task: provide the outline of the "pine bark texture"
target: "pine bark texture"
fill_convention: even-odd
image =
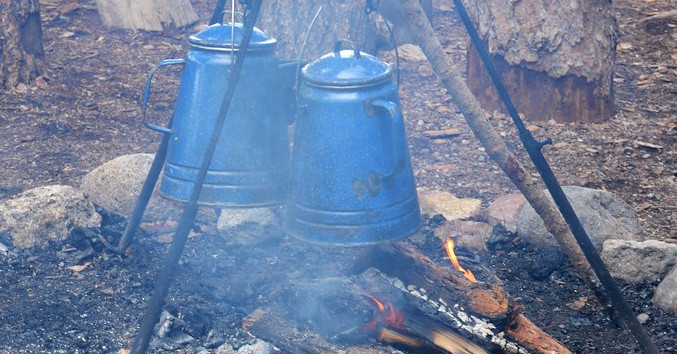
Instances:
[[[592,275],[586,259],[560,213],[555,206],[546,196],[542,189],[508,149],[503,141],[484,114],[485,112],[457,72],[451,58],[445,53],[439,40],[416,0],[402,0],[401,5],[411,32],[415,34],[416,42],[421,48],[454,103],[460,110],[474,134],[483,146],[490,157],[506,174],[544,221],[549,232],[553,234],[582,279],[589,280]]]
[[[616,37],[616,22],[612,13],[612,2],[605,0],[526,0],[514,1],[464,0],[467,9],[496,66],[511,94],[519,111],[529,119],[585,122],[606,120],[613,115],[613,96],[612,79]],[[468,63],[468,79],[470,87],[489,109],[503,109],[478,56],[471,48]]]
[[[303,60],[310,61],[332,51],[336,41],[340,39],[348,39],[356,43],[360,50],[373,53],[381,40],[378,36],[378,31],[373,15],[369,16],[364,13],[365,0],[332,1],[328,0],[304,1],[290,0],[280,0],[276,1],[263,1],[260,18],[257,23],[257,27],[278,40],[277,54],[281,59],[294,60],[298,59],[308,29],[318,9],[323,7],[314,25],[308,35],[306,44],[303,51]]]
[[[197,15],[188,0],[145,0],[141,1],[119,0],[96,0],[97,8],[100,16],[105,25],[109,27],[128,29],[136,29],[152,31],[161,31],[165,28],[172,27],[182,27],[193,24],[197,21]]]
[[[33,79],[43,74],[44,68],[44,52],[42,42],[42,31],[40,19],[40,10],[38,0],[0,0],[0,86],[5,89],[11,89],[22,83],[27,84]]]
[[[278,40],[277,55],[288,60],[294,60],[298,59],[305,38],[313,18],[320,7],[323,8],[310,32],[303,53],[303,61],[311,61],[327,53],[331,52],[336,41],[340,39],[348,39],[356,43],[361,51],[373,54],[381,47],[390,46],[389,33],[379,12],[381,12],[393,22],[397,43],[410,41],[406,28],[402,23],[404,19],[397,5],[397,0],[381,0],[379,10],[369,14],[365,13],[365,0],[349,0],[341,1],[319,0],[311,1],[277,0],[277,1],[263,1],[260,17],[257,26],[266,33]],[[432,0],[419,0],[429,16],[432,9]]]

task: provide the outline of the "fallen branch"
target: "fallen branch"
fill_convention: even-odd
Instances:
[[[672,10],[668,11],[660,12],[644,18],[639,21],[639,23],[643,23],[651,21],[655,21],[668,19],[677,18],[677,10]]]

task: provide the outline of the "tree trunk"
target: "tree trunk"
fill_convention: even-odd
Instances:
[[[319,0],[311,1],[279,0],[277,1],[263,1],[261,13],[257,26],[269,35],[278,39],[277,55],[288,60],[294,60],[298,58],[309,27],[318,9],[322,7],[320,14],[310,32],[304,49],[303,60],[312,60],[332,51],[335,42],[339,39],[349,39],[356,43],[361,51],[374,54],[380,46],[389,46],[390,41],[388,31],[377,12],[366,14],[365,9],[366,0],[349,0],[341,1]],[[396,35],[398,27],[397,21],[404,18],[397,11],[397,7],[393,6],[395,0],[383,0],[378,11],[388,14],[388,18],[393,19]],[[419,0],[430,16],[432,7],[432,0]],[[407,36],[398,37],[397,42],[407,41]]]
[[[96,0],[97,8],[100,16],[106,26],[128,29],[138,29],[152,31],[161,31],[165,28],[172,27],[183,27],[197,22],[197,16],[188,0],[145,0],[141,1],[119,0]]]
[[[612,77],[616,35],[611,1],[558,0],[554,1],[538,0],[506,1],[478,0],[464,0],[466,5],[485,47],[492,55],[492,60],[512,98],[518,111],[530,120],[554,120],[560,122],[594,122],[609,119],[613,114],[613,100]],[[471,47],[468,52],[468,85],[488,111],[504,109],[475,49]]]
[[[2,0],[0,4],[0,84],[5,89],[11,89],[22,83],[28,83],[36,77],[42,75],[44,68],[44,52],[42,42],[42,32],[38,0]]]

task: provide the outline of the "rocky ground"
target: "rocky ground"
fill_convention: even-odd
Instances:
[[[55,184],[78,186],[82,177],[100,164],[120,155],[156,150],[160,136],[143,127],[140,121],[140,98],[147,71],[162,59],[182,57],[186,49],[185,39],[192,29],[154,33],[111,30],[102,26],[93,1],[45,0],[41,3],[47,70],[43,80],[0,95],[0,197],[6,199],[33,187]],[[544,151],[562,184],[609,190],[620,196],[638,212],[643,238],[675,242],[677,235],[675,220],[677,196],[674,142],[677,133],[675,91],[677,37],[674,20],[643,23],[642,19],[675,6],[671,0],[618,1],[614,2],[620,30],[615,78],[617,113],[610,121],[599,124],[532,123],[537,138],[551,137],[555,144]],[[0,255],[0,329],[0,352],[113,352],[128,347],[153,286],[153,277],[167,246],[153,237],[141,239],[130,254],[123,257],[108,252],[100,242],[77,232],[66,242],[39,249],[15,250]],[[463,120],[448,102],[430,67],[424,62],[406,58],[402,63],[402,99],[417,185],[447,191],[459,197],[480,199],[486,207],[499,196],[515,191],[513,185],[487,157]],[[562,267],[545,280],[535,280],[522,268],[533,256],[527,246],[512,241],[515,235],[507,234],[486,260],[505,282],[509,292],[525,303],[528,315],[576,352],[622,353],[638,351],[631,337],[609,318],[606,305],[600,304],[568,267]],[[183,321],[183,331],[198,339],[188,344],[172,343],[162,351],[198,352],[202,348],[215,348],[227,341],[237,348],[254,341],[240,329],[241,319],[256,307],[256,290],[231,293],[209,282],[225,282],[240,260],[227,254],[238,248],[218,238],[192,237],[176,284],[170,294],[167,310]],[[648,314],[647,328],[665,353],[676,350],[676,319],[650,305],[656,282],[642,285],[623,285],[623,291],[638,313]],[[467,41],[450,5],[437,1],[435,25],[456,62],[462,64]],[[153,118],[162,120],[171,114],[175,95],[176,77],[159,78],[153,98]],[[529,166],[511,122],[502,116],[492,120],[511,148]],[[258,254],[268,261],[283,262],[285,252],[301,258],[308,249],[291,247],[283,234],[270,247],[283,252],[274,259]],[[457,128],[461,134],[450,139],[432,141],[424,131]],[[117,216],[104,214],[104,223],[113,242],[123,223]],[[213,2],[193,0],[200,19],[207,19]],[[219,268],[223,274],[202,281],[206,267]],[[213,265],[214,249],[229,265]],[[264,230],[276,236],[278,231]]]

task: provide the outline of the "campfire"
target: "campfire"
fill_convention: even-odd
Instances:
[[[463,273],[464,276],[473,283],[477,281],[475,277],[471,271],[463,268],[460,264],[455,254],[454,249],[455,245],[453,239],[450,237],[448,237],[445,244],[445,249],[447,253],[448,257],[454,268]]]

